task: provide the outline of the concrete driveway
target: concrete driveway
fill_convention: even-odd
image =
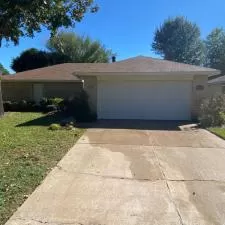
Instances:
[[[7,225],[39,225],[43,224],[56,225],[167,225],[183,224],[188,225],[225,225],[225,142],[207,131],[199,129],[192,129],[188,126],[179,127],[182,123],[171,123],[161,122],[157,123],[147,122],[115,122],[100,122],[97,127],[88,129],[84,135],[36,190],[7,223]]]

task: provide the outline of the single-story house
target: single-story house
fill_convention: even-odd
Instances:
[[[208,81],[208,90],[209,96],[212,96],[218,94],[218,95],[225,94],[225,76],[221,76],[219,77],[218,77],[214,79]]]
[[[80,79],[73,75],[75,68],[74,64],[66,63],[68,64],[62,64],[41,68],[17,73],[13,75],[9,75],[1,76],[2,80],[2,88],[3,100],[6,101],[32,100],[39,102],[41,98],[45,97],[47,98],[58,97],[67,98],[77,94],[81,91],[83,87],[83,83]]]
[[[202,99],[207,96],[208,83],[208,77],[221,73],[218,70],[207,68],[147,57],[139,56],[129,59],[112,63],[76,63],[62,64],[45,68],[25,72],[3,78],[3,98],[7,99],[10,94],[9,89],[13,92],[11,95],[19,95],[23,94],[24,99],[28,94],[36,99],[42,96],[47,97],[53,93],[55,97],[59,93],[63,95],[69,91],[74,92],[82,88],[88,93],[90,103],[92,110],[96,112],[99,119],[136,119],[159,120],[190,120],[198,115],[199,104]],[[13,88],[20,84],[23,86],[18,90]]]

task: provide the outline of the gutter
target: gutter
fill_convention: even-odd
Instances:
[[[24,79],[2,79],[2,81],[1,79],[2,83],[23,83],[21,82],[28,83],[82,83],[82,80],[40,80]]]

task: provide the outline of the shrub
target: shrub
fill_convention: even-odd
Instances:
[[[3,105],[4,109],[6,112],[11,111],[12,103],[11,101],[7,101],[3,102]]]
[[[220,126],[224,124],[225,122],[225,95],[217,95],[212,97],[211,97],[204,100],[203,101],[200,108],[200,114],[199,118],[200,124],[204,127]]]
[[[47,105],[43,110],[44,113],[54,112],[58,110],[57,106],[53,105]]]
[[[49,126],[49,130],[55,131],[56,130],[60,130],[61,128],[62,127],[58,124],[52,124]]]
[[[26,100],[23,100],[19,101],[17,105],[18,105],[18,111],[25,112],[23,111],[28,111],[28,105]]]
[[[11,106],[11,110],[9,110],[14,112],[19,111],[19,103],[17,102],[12,102]]]
[[[62,103],[64,99],[62,98],[50,98],[48,101],[48,102],[50,105],[54,105],[58,106]]]
[[[23,112],[27,112],[40,111],[38,107],[36,106],[34,101],[30,101],[22,100],[18,102],[16,101],[12,102],[10,101],[6,101],[2,104],[4,104],[4,110],[7,111],[12,111]]]
[[[61,121],[60,122],[61,127],[62,126],[66,126],[70,125],[75,126],[75,121],[73,117],[69,117],[67,118],[66,118]]]
[[[48,105],[48,99],[46,98],[42,98],[39,103],[40,103],[40,106],[44,108],[44,107]]]
[[[56,111],[56,110],[61,109],[61,111],[64,107],[63,105],[64,99],[60,98],[42,98],[40,102],[40,106],[43,112],[47,112]]]
[[[59,106],[60,103],[63,102],[64,99],[62,98],[42,98],[40,101],[40,105],[44,106],[49,105],[54,105]]]
[[[68,114],[74,117],[76,121],[81,122],[91,122],[95,120],[96,120],[96,116],[93,112],[92,114],[88,101],[88,96],[86,92],[84,91],[82,91],[79,96],[75,97],[71,100],[64,101],[65,107]]]

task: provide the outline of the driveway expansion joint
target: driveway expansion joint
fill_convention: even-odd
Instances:
[[[85,175],[90,176],[97,177],[105,179],[113,179],[124,180],[137,181],[150,182],[161,181],[178,182],[210,182],[225,183],[225,180],[204,179],[170,179],[166,178],[166,176],[163,171],[162,167],[160,164],[158,157],[156,156],[156,158],[159,164],[160,170],[163,176],[163,179],[145,179],[143,178],[141,179],[133,177],[128,177],[110,176],[106,176],[92,173],[78,172],[70,171],[63,168],[62,166],[58,165],[55,167],[59,169],[59,170],[69,174],[80,175]],[[153,153],[156,155],[155,152]]]
[[[159,145],[151,144],[132,144],[116,143],[99,142],[91,142],[85,143],[79,142],[81,143],[77,143],[77,145],[91,145],[95,146],[100,145],[106,145],[123,146],[137,146],[148,147],[165,148],[187,148],[204,149],[216,149],[214,148],[221,149],[225,149],[225,145],[223,148],[222,146],[216,147],[212,146],[214,147],[209,146],[205,147],[203,146],[199,146],[197,147],[189,145],[179,146],[176,145],[172,146],[157,144]]]

